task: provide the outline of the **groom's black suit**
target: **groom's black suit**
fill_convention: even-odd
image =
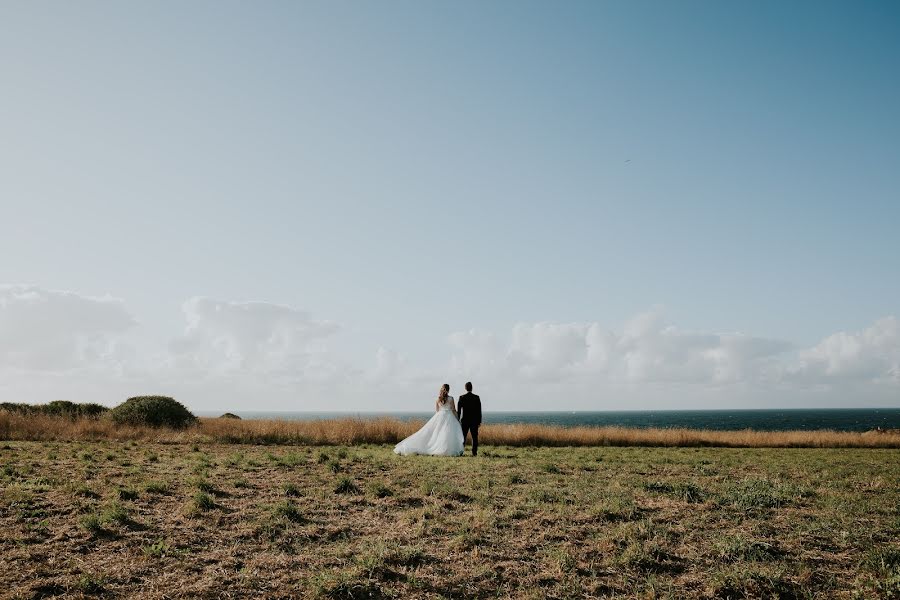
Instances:
[[[469,431],[471,431],[472,439],[472,455],[476,457],[478,448],[478,430],[482,420],[481,402],[479,396],[469,392],[460,396],[457,408],[460,416],[460,422],[464,438],[464,442]]]

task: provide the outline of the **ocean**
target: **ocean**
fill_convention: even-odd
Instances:
[[[715,430],[736,430],[749,429],[771,431],[830,429],[840,431],[866,431],[878,428],[900,428],[900,408],[881,408],[877,409],[757,409],[735,410],[694,410],[563,412],[484,412],[484,423],[509,424],[513,423],[542,424],[567,427],[582,426],[620,426],[638,428],[685,428]],[[253,419],[313,420],[350,417],[367,419],[389,417],[405,420],[426,420],[433,413],[423,412],[389,413],[363,412],[278,412],[232,411],[243,418]],[[200,413],[206,416],[219,416],[211,413]]]

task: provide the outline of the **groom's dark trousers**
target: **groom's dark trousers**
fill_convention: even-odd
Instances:
[[[481,406],[480,397],[471,393],[467,393],[460,396],[457,409],[460,415],[460,423],[464,438],[464,444],[467,435],[471,431],[472,441],[472,456],[477,455],[478,445],[478,430],[481,423]]]
[[[464,439],[464,443],[468,433],[471,432],[472,440],[472,455],[476,457],[478,448],[478,434],[479,424],[473,424],[466,421],[461,421],[461,425]]]

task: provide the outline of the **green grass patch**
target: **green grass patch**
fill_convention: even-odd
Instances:
[[[705,501],[708,495],[701,487],[691,482],[677,482],[673,483],[660,481],[654,481],[643,484],[645,490],[662,494],[690,503],[699,503]]]
[[[305,520],[296,503],[290,500],[285,500],[280,502],[273,507],[273,515],[278,518],[283,518],[293,522],[301,522]]]
[[[282,486],[282,490],[285,496],[292,497],[297,497],[303,495],[300,489],[295,483],[287,483]]]
[[[360,490],[357,484],[349,477],[342,477],[336,484],[333,491],[337,494],[359,494]]]
[[[170,485],[168,482],[160,480],[152,480],[144,483],[144,491],[149,494],[164,495],[170,493]]]
[[[193,495],[189,511],[192,514],[201,513],[215,509],[217,506],[212,496],[205,491],[199,490]]]

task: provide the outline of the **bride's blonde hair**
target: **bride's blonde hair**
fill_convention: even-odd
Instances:
[[[450,388],[449,384],[443,384],[440,389],[438,400],[441,405],[445,404],[449,395]]]

